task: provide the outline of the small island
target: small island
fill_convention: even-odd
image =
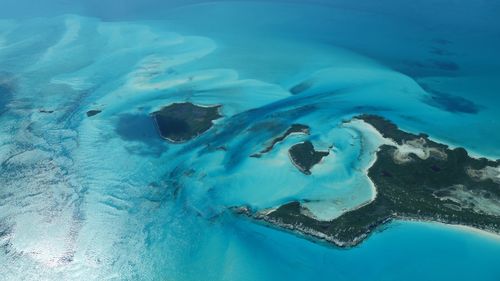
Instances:
[[[295,134],[303,134],[308,135],[310,134],[310,130],[309,126],[301,124],[292,124],[284,133],[274,138],[267,147],[266,147],[258,153],[253,154],[249,157],[253,157],[258,158],[267,153],[271,151],[275,146],[275,145],[284,140],[289,136]]]
[[[101,110],[90,110],[86,112],[87,117],[91,117],[96,115],[102,112]]]
[[[500,160],[494,161],[483,158],[471,158],[464,148],[451,149],[446,145],[432,141],[425,133],[417,135],[402,131],[393,123],[381,117],[373,115],[363,115],[355,118],[370,124],[386,138],[392,140],[392,144],[384,144],[379,147],[375,163],[368,169],[368,176],[374,184],[377,192],[375,199],[353,210],[349,210],[331,221],[322,221],[314,218],[309,210],[298,201],[289,202],[275,209],[255,212],[246,207],[235,208],[236,212],[284,229],[291,230],[307,237],[322,239],[341,247],[350,247],[358,245],[376,229],[394,219],[432,221],[469,226],[500,234]],[[313,149],[311,144],[304,144],[293,149],[297,155],[309,155]],[[303,162],[296,160],[304,170],[320,156],[316,155]],[[420,149],[422,153],[415,154],[407,150],[408,146]]]
[[[213,126],[213,121],[222,117],[220,113],[221,105],[211,106],[202,106],[193,104],[189,102],[182,103],[174,103],[163,108],[151,114],[161,137],[173,143],[182,143],[190,140],[200,135],[205,132]]]
[[[292,162],[301,172],[309,176],[311,173],[310,169],[315,165],[319,163],[323,158],[329,155],[329,151],[316,151],[313,145],[310,141],[305,141],[305,142],[293,145],[289,150],[289,155]]]

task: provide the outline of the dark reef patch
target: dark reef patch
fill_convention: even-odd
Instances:
[[[161,137],[175,143],[185,142],[190,140],[205,132],[212,127],[213,121],[222,117],[219,112],[220,106],[200,106],[187,102],[185,103],[173,103],[152,114]]]
[[[462,97],[454,96],[447,94],[443,93],[438,95],[434,94],[430,98],[425,100],[426,103],[432,106],[440,108],[450,112],[456,113],[457,112],[472,114],[476,114],[479,112],[479,108],[472,102]]]
[[[423,89],[431,95],[428,97],[424,98],[424,102],[429,105],[435,107],[454,113],[458,113],[477,114],[480,110],[480,106],[469,100],[459,96],[455,96],[450,94],[433,89],[426,84],[419,84]]]
[[[13,86],[11,80],[8,75],[0,72],[0,115],[4,113],[7,109],[7,106],[12,99],[13,97]]]
[[[443,60],[441,59],[451,58],[452,53],[442,49],[434,49],[430,51],[432,54],[431,58],[419,60],[403,60],[396,63],[393,67],[398,71],[415,78],[431,76],[456,76],[458,71],[460,70],[460,65],[454,61],[448,60]]]
[[[305,142],[297,144],[293,146],[289,149],[289,155],[292,162],[300,171],[309,176],[311,173],[310,169],[315,165],[319,163],[323,158],[329,155],[329,151],[315,151],[313,144],[309,141],[305,141]]]
[[[431,60],[431,63],[437,68],[441,70],[450,71],[458,71],[460,68],[458,64],[454,62],[450,61],[438,60]]]
[[[440,45],[448,45],[452,43],[450,40],[442,38],[436,38],[432,40],[432,42]]]
[[[290,92],[294,95],[296,95],[306,91],[312,87],[312,83],[309,81],[305,81],[293,86],[290,90]]]
[[[453,55],[453,53],[445,49],[436,47],[432,47],[429,52],[430,53],[437,56],[449,56]]]

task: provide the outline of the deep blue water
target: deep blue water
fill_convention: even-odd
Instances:
[[[271,208],[293,200],[307,200],[313,214],[327,220],[374,197],[373,187],[365,172],[380,141],[373,132],[358,124],[342,125],[342,120],[361,113],[375,113],[389,118],[408,131],[428,133],[432,138],[493,159],[500,157],[500,97],[500,5],[495,1],[314,1],[225,1],[221,2],[175,1],[61,1],[0,0],[0,276],[5,280],[433,280],[500,280],[500,238],[440,224],[416,222],[395,222],[375,233],[357,248],[347,250],[315,242],[232,215],[227,208],[245,204],[257,209]],[[168,104],[181,101],[209,105],[222,104],[223,116],[210,131],[186,144],[170,144],[159,138],[149,114]],[[286,153],[291,145],[309,138],[319,150],[334,146],[333,153],[313,169],[313,176],[304,176],[291,164]],[[305,123],[311,127],[311,136],[291,136],[260,159],[248,157],[293,123]],[[85,112],[97,109],[103,112],[88,119]]]

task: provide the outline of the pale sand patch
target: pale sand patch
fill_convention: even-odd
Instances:
[[[419,221],[417,222],[425,223],[437,226],[439,227],[443,227],[452,228],[456,230],[473,234],[482,236],[483,237],[495,240],[499,242],[500,242],[500,234],[490,231],[480,229],[469,226],[457,224],[449,224],[441,222],[431,221]]]

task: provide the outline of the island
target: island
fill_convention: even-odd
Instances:
[[[164,107],[158,111],[151,113],[161,137],[173,143],[182,143],[190,140],[204,133],[213,126],[213,121],[222,117],[220,113],[221,105],[209,106],[202,106],[187,102],[181,103],[174,103]]]
[[[310,130],[309,126],[301,124],[292,124],[284,133],[274,138],[271,142],[269,142],[271,143],[258,153],[253,154],[249,157],[253,157],[258,158],[267,153],[271,151],[275,146],[275,145],[284,140],[289,136],[295,134],[303,134],[308,135],[310,134]]]
[[[307,208],[298,201],[293,201],[270,210],[254,211],[244,206],[233,209],[238,213],[280,228],[290,230],[310,238],[320,238],[341,247],[353,247],[365,240],[373,231],[395,219],[404,220],[434,221],[450,224],[464,225],[500,234],[500,160],[495,161],[484,158],[472,158],[464,148],[451,148],[446,145],[433,141],[425,134],[412,134],[399,129],[394,123],[377,115],[362,115],[354,118],[362,120],[377,130],[383,137],[393,141],[379,147],[375,161],[368,171],[368,176],[376,187],[376,195],[373,200],[355,209],[347,211],[333,220],[323,221],[316,219]],[[298,151],[311,151],[311,145],[303,144]]]
[[[329,151],[316,151],[313,145],[310,141],[305,141],[305,142],[293,145],[289,150],[289,156],[293,164],[303,173],[310,176],[311,172],[310,169],[315,165],[319,163],[323,158],[329,155]]]
[[[101,110],[90,110],[86,112],[87,117],[91,117],[96,115],[102,112]]]

